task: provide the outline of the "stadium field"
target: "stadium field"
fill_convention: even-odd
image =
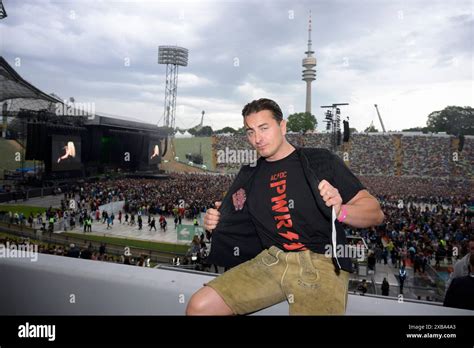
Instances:
[[[10,211],[14,213],[23,213],[24,217],[28,217],[32,212],[35,217],[37,213],[42,213],[47,210],[46,208],[42,207],[23,205],[22,205],[0,204],[0,212],[4,211],[8,212]]]
[[[174,138],[174,145],[176,156],[179,157],[179,161],[182,162],[187,163],[186,154],[189,153],[194,153],[199,154],[200,150],[200,143],[201,145],[201,151],[203,158],[203,163],[208,169],[212,170],[216,169],[212,167],[212,141],[211,137],[195,137],[191,138]]]

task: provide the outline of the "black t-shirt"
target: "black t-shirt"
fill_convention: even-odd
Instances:
[[[474,277],[468,275],[463,277],[453,279],[451,284],[446,294],[444,301],[444,306],[458,308],[463,309],[474,310],[474,296],[472,295],[474,292]]]
[[[263,160],[255,176],[253,184],[248,196],[248,207],[259,236],[264,247],[276,246],[285,251],[299,251],[308,249],[318,253],[324,253],[326,245],[331,245],[331,230],[330,221],[326,220],[318,208],[306,178],[300,161],[297,152],[293,151],[290,155],[280,160],[270,162]],[[343,162],[337,160],[333,161],[335,175],[331,184],[338,189],[345,204],[360,190],[364,188],[358,179],[354,176]]]

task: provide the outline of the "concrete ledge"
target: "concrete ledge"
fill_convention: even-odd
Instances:
[[[0,290],[0,315],[183,315],[190,296],[216,274],[169,269],[154,269],[43,254],[38,254],[38,260],[34,262],[27,258],[0,258],[1,285]],[[461,310],[411,301],[400,303],[395,299],[375,296],[362,296],[349,294],[347,315],[474,315],[474,311]],[[288,315],[288,304],[284,302],[258,312],[256,315]]]

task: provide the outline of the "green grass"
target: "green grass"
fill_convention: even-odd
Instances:
[[[212,141],[211,137],[195,137],[193,138],[175,138],[174,141],[176,156],[178,156],[180,161],[186,163],[188,162],[185,155],[188,153],[200,153],[200,144],[203,157],[203,162],[209,170],[213,170],[216,168],[212,168]]]
[[[28,217],[32,212],[35,217],[37,213],[42,213],[47,210],[47,208],[41,207],[32,206],[24,205],[16,205],[4,204],[0,204],[0,211],[6,211],[6,212],[10,211],[14,213],[16,212],[19,213],[23,213],[25,217]]]
[[[14,239],[12,240],[18,241],[26,238],[24,237],[20,237],[16,235],[10,233],[4,232],[0,232],[0,238],[5,238]],[[36,239],[30,238],[30,240],[34,240]]]
[[[183,254],[190,248],[186,245],[173,244],[169,243],[162,243],[132,239],[110,237],[106,236],[90,235],[78,233],[74,233],[66,232],[61,235],[66,235],[71,237],[83,239],[93,241],[125,246],[139,248],[161,252],[167,252]]]

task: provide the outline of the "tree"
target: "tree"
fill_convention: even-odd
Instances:
[[[244,126],[240,127],[238,130],[237,128],[236,134],[238,134],[242,135],[246,134],[246,131]]]
[[[413,127],[415,128],[403,129],[402,128],[402,132],[420,132],[427,133],[428,131],[427,127]]]
[[[228,127],[225,127],[220,130],[215,131],[215,134],[219,134],[228,133],[235,134],[237,132],[234,128],[230,127],[226,126]]]
[[[209,126],[204,126],[198,131],[197,131],[195,135],[198,136],[204,137],[205,136],[211,136],[213,132],[212,128]]]
[[[458,135],[474,135],[474,109],[471,107],[448,106],[440,111],[435,111],[428,115],[427,126],[428,130],[432,132],[446,132],[447,134]]]
[[[314,115],[306,112],[300,113],[294,113],[288,117],[287,128],[289,131],[298,132],[304,133],[310,130],[314,130],[317,125],[317,121]]]

